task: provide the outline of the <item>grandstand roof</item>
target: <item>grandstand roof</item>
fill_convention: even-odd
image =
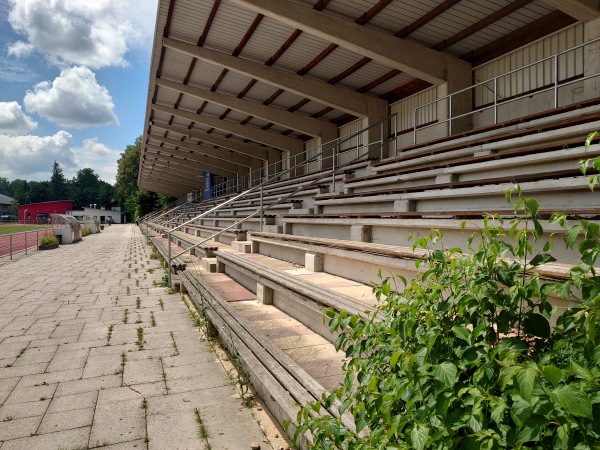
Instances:
[[[454,66],[468,63],[477,66],[574,23],[595,11],[578,8],[586,0],[423,0],[418,2],[405,0],[159,0],[138,184],[143,188],[175,196],[200,188],[202,171],[229,177],[253,166],[253,160],[266,160],[283,151],[294,149],[312,137],[326,135],[336,126],[368,114],[372,108],[394,102],[434,85],[445,83]]]

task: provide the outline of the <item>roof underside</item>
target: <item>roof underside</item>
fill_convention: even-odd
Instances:
[[[153,105],[164,106],[290,137],[306,140],[312,136],[230,108],[157,84],[157,78],[204,89],[339,125],[355,119],[353,115],[226,68],[163,45],[163,38],[167,37],[318,80],[392,103],[430,86],[427,82],[269,17],[249,11],[233,0],[160,0],[152,60],[139,181],[140,187],[175,196],[200,188],[202,171],[227,174],[235,170],[237,153],[226,146],[205,142],[194,132],[206,133],[235,142],[250,144],[264,152],[265,145],[203,123],[200,116],[196,120],[153,109]],[[476,66],[569,25],[576,20],[539,0],[420,0],[284,0],[290,3],[299,4],[426,47],[469,62]],[[223,159],[215,159],[215,152],[222,152]]]

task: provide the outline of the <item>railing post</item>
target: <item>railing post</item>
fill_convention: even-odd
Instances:
[[[393,153],[393,155],[396,155],[397,154],[398,146],[398,130],[397,115],[393,115],[394,123],[394,137],[395,145]]]
[[[171,244],[171,235],[172,231],[170,229],[168,232],[168,265],[167,269],[168,273],[168,279],[169,289],[171,286],[171,257],[172,253]]]
[[[336,161],[336,155],[339,143],[335,145],[332,157],[332,188],[334,193],[335,193],[336,185],[336,177],[335,173]],[[358,139],[357,137],[357,141],[358,143]]]
[[[554,59],[554,69],[553,67],[554,75],[554,108],[556,109],[558,106],[558,57],[556,54],[553,59]]]
[[[417,141],[416,143],[417,122],[417,108],[415,108],[413,112],[413,145],[416,145]]]
[[[264,215],[263,202],[263,187],[261,184],[260,191],[260,210],[261,208],[260,217],[260,226],[259,231],[262,232],[263,230]]]
[[[10,234],[9,237],[9,246],[10,260],[12,260],[13,259],[12,254],[13,256],[12,245],[12,234]]]
[[[493,112],[494,124],[497,124],[497,77],[495,77],[494,80],[494,86],[493,90],[494,100],[494,105]]]
[[[380,160],[382,160],[383,159],[384,145],[385,140],[384,135],[384,124],[385,123],[381,122],[380,127]],[[358,153],[357,151],[357,155],[358,157]]]
[[[27,232],[25,232],[24,235],[25,251],[25,255],[29,254],[28,253],[27,238]]]
[[[451,136],[452,134],[452,95],[450,95],[449,98],[449,118],[448,135]]]

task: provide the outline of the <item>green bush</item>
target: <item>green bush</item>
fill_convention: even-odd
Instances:
[[[42,237],[40,241],[40,245],[57,245],[59,244],[59,240],[56,236],[52,235],[46,235]]]
[[[294,443],[301,434],[310,433],[316,449],[490,449],[517,448],[596,450],[600,441],[600,278],[593,269],[600,254],[599,223],[582,220],[567,229],[566,216],[555,214],[550,220],[565,227],[565,244],[580,251],[580,261],[564,280],[543,280],[534,269],[553,260],[550,242],[537,254],[533,254],[533,243],[542,237],[543,229],[536,217],[539,207],[535,200],[524,197],[517,186],[516,209],[526,218],[511,220],[507,237],[500,217],[488,216],[479,232],[471,236],[469,243],[480,242],[468,255],[458,249],[428,250],[426,257],[417,262],[418,276],[399,290],[393,278],[382,278],[373,288],[380,303],[367,317],[352,316],[344,312],[326,311],[331,332],[339,333],[335,348],[344,351],[348,359],[344,366],[345,382],[322,400],[299,410]],[[356,429],[347,429],[341,420],[322,411],[322,404],[330,408],[340,401],[339,413],[349,412],[354,418]],[[413,246],[428,249],[440,240],[441,234],[434,230],[429,236],[417,238]],[[574,305],[558,317],[549,300],[551,296],[569,300]],[[553,328],[549,322],[553,314],[557,321]]]
[[[81,231],[82,235],[82,236],[86,236],[92,234],[92,232],[90,228],[86,226],[84,226]]]

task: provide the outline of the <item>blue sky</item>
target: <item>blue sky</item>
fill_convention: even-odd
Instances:
[[[114,184],[119,154],[142,133],[157,0],[0,0],[0,176],[10,179],[49,180],[54,159],[59,162],[67,178],[73,177],[80,168],[91,167],[106,181]]]

